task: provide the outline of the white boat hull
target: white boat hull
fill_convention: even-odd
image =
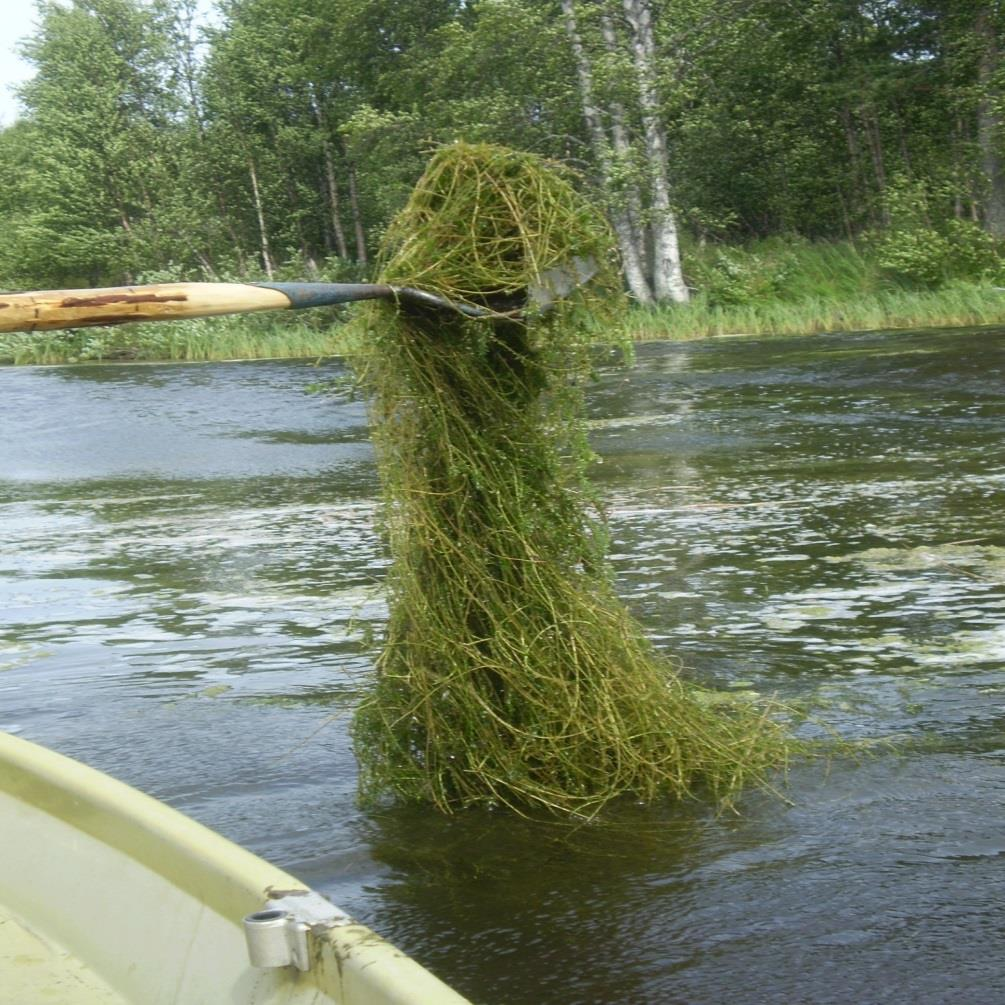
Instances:
[[[21,1005],[36,1001],[127,1002],[139,1005],[286,1005],[334,1003],[341,1005],[463,1005],[465,1000],[413,961],[284,872],[161,803],[97,771],[21,739],[0,733],[0,1004]],[[242,919],[268,908],[285,911],[291,924],[307,931],[308,970],[291,965],[264,968],[251,965]]]

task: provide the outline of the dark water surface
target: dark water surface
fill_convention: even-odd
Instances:
[[[319,372],[303,362],[0,369],[0,726],[70,754],[145,789],[309,881],[478,1002],[508,1005],[563,1003],[1000,1003],[1005,993],[1005,330],[823,336],[644,346],[631,370],[606,370],[590,397],[601,489],[610,508],[620,590],[660,643],[717,686],[807,701],[845,738],[894,740],[867,758],[794,768],[784,802],[756,793],[743,801],[741,815],[716,818],[706,807],[620,808],[605,825],[563,831],[488,813],[444,819],[424,810],[360,811],[346,721],[373,667],[362,639],[382,622],[385,561],[373,528],[377,487],[363,404],[304,395]]]

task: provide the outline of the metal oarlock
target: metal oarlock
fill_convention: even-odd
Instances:
[[[251,966],[262,968],[277,968],[291,965],[302,971],[310,970],[310,962],[307,935],[309,928],[307,924],[294,918],[290,912],[278,909],[267,909],[247,915],[243,923]]]

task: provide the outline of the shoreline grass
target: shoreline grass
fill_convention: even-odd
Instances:
[[[635,340],[693,339],[725,335],[773,335],[808,334],[832,331],[868,331],[931,327],[962,327],[1005,323],[1005,292],[1001,266],[973,276],[943,274],[939,282],[929,287],[910,282],[910,276],[891,272],[876,249],[843,242],[811,242],[798,238],[774,237],[739,246],[711,245],[686,249],[687,282],[697,291],[689,304],[634,309],[626,318],[623,331]]]
[[[989,285],[958,283],[936,290],[891,290],[864,294],[848,300],[809,298],[802,300],[767,300],[748,304],[714,305],[700,293],[689,304],[649,308],[635,307],[625,319],[622,331],[634,341],[690,340],[729,335],[779,336],[842,331],[863,331],[966,327],[1005,324],[1005,291]]]
[[[320,316],[290,319],[286,316],[254,314],[123,326],[114,328],[96,327],[64,331],[0,334],[0,364],[29,365],[49,365],[106,362],[186,362],[291,358],[315,358],[343,354],[351,348],[340,324],[319,323]]]

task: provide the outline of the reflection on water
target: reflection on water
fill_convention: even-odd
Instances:
[[[312,882],[480,1002],[602,1002],[997,1002],[1002,978],[1005,703],[1005,450],[1005,331],[710,341],[643,347],[632,370],[605,369],[590,398],[599,483],[610,512],[619,589],[657,641],[703,679],[733,690],[772,691],[813,705],[845,736],[894,740],[864,761],[794,769],[785,802],[752,794],[739,817],[717,817],[705,807],[621,807],[604,826],[556,830],[490,813],[444,819],[419,808],[358,809],[347,719],[373,667],[366,636],[382,623],[385,562],[374,527],[377,487],[362,405],[302,394],[320,375],[303,363],[0,369],[0,724],[138,784]]]

